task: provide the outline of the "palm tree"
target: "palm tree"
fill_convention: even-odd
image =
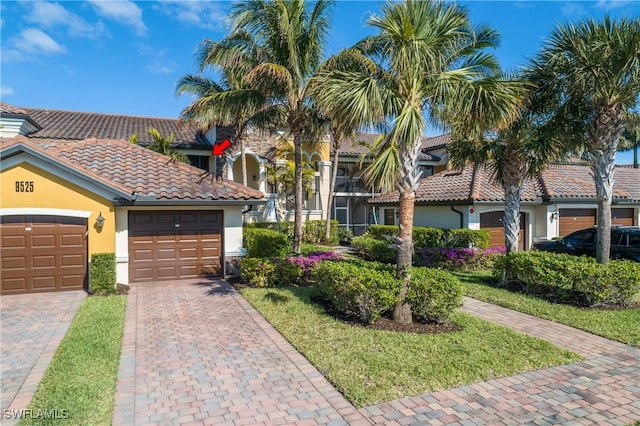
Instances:
[[[237,63],[240,57],[249,56],[255,59],[256,65],[250,69],[245,79],[249,85],[264,94],[271,109],[280,109],[283,113],[284,121],[293,137],[295,172],[294,252],[300,253],[302,234],[302,205],[303,199],[302,164],[302,145],[309,115],[309,103],[308,84],[310,79],[316,72],[322,61],[323,48],[329,27],[328,11],[333,1],[323,0],[308,3],[303,0],[250,0],[234,4],[232,14],[234,32],[243,32],[245,39],[238,38],[219,52],[218,59],[223,59],[229,64]]]
[[[625,119],[625,125],[619,147],[620,151],[626,151],[633,150],[633,164],[634,168],[639,168],[638,151],[640,148],[640,113],[633,111],[628,113]]]
[[[558,130],[549,125],[550,131],[562,132],[574,141],[577,148],[584,147],[589,156],[589,163],[594,178],[598,208],[596,258],[599,263],[607,263],[610,256],[611,208],[615,157],[623,131],[625,115],[637,105],[640,94],[640,19],[621,18],[615,21],[608,16],[599,22],[591,19],[574,24],[569,23],[556,28],[533,62],[530,72],[541,89],[558,108],[549,121],[553,125],[565,122]]]
[[[413,251],[412,235],[415,193],[420,176],[417,161],[422,137],[428,123],[445,124],[442,119],[453,115],[482,117],[477,123],[459,123],[460,131],[468,132],[481,127],[486,122],[504,122],[516,114],[513,103],[503,102],[516,96],[516,90],[495,77],[500,68],[493,56],[483,52],[483,48],[496,46],[497,34],[488,27],[472,27],[465,10],[459,6],[438,1],[406,1],[401,3],[389,2],[384,5],[380,16],[372,16],[367,23],[378,30],[378,34],[368,37],[340,54],[342,61],[351,62],[358,71],[346,70],[328,71],[318,76],[323,86],[324,100],[320,103],[337,112],[336,118],[351,122],[382,126],[389,125],[380,150],[367,170],[367,182],[387,191],[397,189],[400,197],[397,274],[403,284],[393,311],[394,320],[401,323],[411,323],[411,310],[406,298],[409,286]]]
[[[563,145],[551,138],[543,137],[537,134],[536,119],[544,105],[532,105],[532,99],[521,99],[521,115],[516,121],[492,134],[481,134],[475,139],[470,135],[459,137],[454,130],[452,137],[452,141],[448,148],[448,154],[453,166],[461,169],[468,162],[487,167],[490,171],[492,179],[502,187],[504,192],[505,206],[503,219],[506,253],[518,252],[520,224],[520,204],[526,180],[534,177],[552,161],[564,154]],[[514,80],[514,84],[520,84],[525,92],[534,87],[524,80]],[[452,117],[452,121],[456,122],[456,117]]]
[[[159,131],[152,127],[146,130],[152,136],[153,140],[147,147],[147,149],[167,156],[173,160],[188,163],[189,161],[188,156],[171,147],[171,144],[176,136],[173,132],[167,137],[162,137]],[[129,137],[129,143],[138,144],[138,137],[137,133],[135,133]]]
[[[263,125],[273,119],[273,113],[269,114],[265,96],[259,91],[251,87],[245,79],[247,73],[256,63],[256,58],[249,55],[239,55],[230,60],[220,60],[220,53],[239,40],[247,39],[245,34],[237,32],[219,42],[207,39],[203,40],[198,47],[196,55],[200,73],[209,68],[221,71],[221,78],[219,83],[203,75],[186,74],[177,82],[175,92],[177,96],[189,93],[197,98],[181,112],[181,117],[187,121],[197,123],[204,132],[213,125],[221,124],[234,127],[234,140],[239,147],[241,160],[242,180],[243,185],[247,185],[247,174],[245,140],[248,128],[254,125]]]

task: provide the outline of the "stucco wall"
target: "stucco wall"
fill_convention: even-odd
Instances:
[[[63,179],[28,163],[21,163],[1,171],[1,186],[0,206],[6,214],[6,209],[21,209],[19,214],[34,214],[65,215],[65,210],[70,215],[88,217],[88,254],[90,260],[92,253],[115,252],[115,216],[113,207],[110,201],[88,191],[80,186]],[[24,192],[16,191],[16,181],[21,182],[33,182],[33,192]],[[97,217],[101,213],[105,220],[103,228],[99,229],[95,226]]]
[[[416,206],[414,213],[414,225],[417,226],[451,229],[460,228],[460,215],[452,210],[449,206]],[[467,206],[456,206],[456,210],[464,212],[466,216]],[[465,223],[463,220],[463,227]]]

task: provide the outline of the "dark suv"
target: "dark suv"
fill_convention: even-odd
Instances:
[[[594,227],[589,229],[580,230],[568,235],[561,239],[557,240],[541,242],[534,244],[534,249],[544,251],[582,255],[595,256],[596,250],[597,229]],[[640,226],[612,226],[611,231],[611,236],[610,257],[614,259],[628,259],[640,262]]]

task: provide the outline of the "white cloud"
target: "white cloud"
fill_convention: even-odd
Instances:
[[[576,17],[581,16],[585,14],[585,10],[582,4],[574,2],[568,2],[563,5],[561,9],[561,13],[565,16],[572,17]]]
[[[0,96],[5,96],[12,95],[14,92],[12,88],[7,86],[0,86]]]
[[[62,27],[66,27],[70,36],[77,37],[95,39],[108,34],[108,33],[103,23],[99,21],[93,24],[87,22],[79,16],[69,11],[61,5],[57,3],[45,2],[32,2],[32,11],[26,16],[26,20],[39,25],[45,28]]]
[[[154,9],[158,10],[169,16],[174,17],[180,22],[186,25],[215,30],[224,30],[228,29],[229,25],[227,17],[229,12],[225,7],[229,4],[225,2],[184,1],[186,0],[166,0],[154,5]]]
[[[24,30],[16,37],[9,40],[7,50],[3,49],[2,56],[2,61],[6,62],[11,61],[18,61],[35,59],[40,56],[49,56],[67,53],[66,48],[58,43],[48,35],[41,30],[33,28],[29,28]]]
[[[128,0],[120,0],[116,1],[106,0],[89,0],[89,2],[93,7],[97,14],[105,18],[113,20],[132,27],[137,35],[143,36],[147,34],[147,28],[142,19],[142,10],[134,3]]]
[[[631,0],[599,0],[595,6],[596,8],[600,8],[608,11],[614,9],[621,7],[623,7],[631,3],[633,1]]]
[[[147,70],[153,73],[160,74],[170,74],[176,71],[178,67],[175,61],[167,59],[166,50],[162,49],[157,49],[145,44],[139,44],[139,51],[142,56],[149,57],[150,60],[146,67]]]

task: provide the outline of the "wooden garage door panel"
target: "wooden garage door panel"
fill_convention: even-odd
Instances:
[[[596,224],[596,209],[560,209],[559,214],[559,231],[561,238],[575,231],[591,227]]]
[[[85,288],[87,274],[86,219],[43,215],[2,216],[1,224],[1,249],[2,266],[1,288],[2,294],[8,294],[47,291],[76,290]]]
[[[504,226],[503,221],[504,213],[503,211],[480,213],[480,225],[481,229],[489,230],[490,236],[489,247],[504,247],[505,243]],[[521,213],[520,222],[519,245],[519,249],[523,251],[525,238],[524,231],[526,222],[525,213]]]
[[[634,208],[612,208],[612,225],[629,226],[634,226]]]
[[[194,278],[205,275],[222,273],[222,258],[221,254],[223,225],[223,215],[221,211],[202,212],[198,211],[172,211],[144,212],[131,211],[129,215],[129,237],[130,281],[135,282],[189,278]]]

